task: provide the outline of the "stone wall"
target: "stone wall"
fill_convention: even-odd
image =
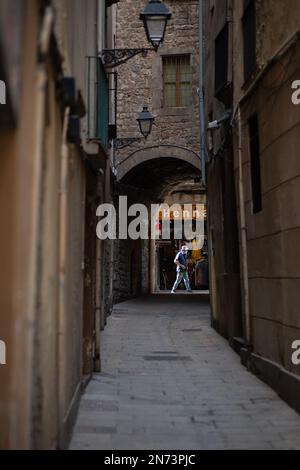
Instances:
[[[198,2],[194,0],[179,1],[175,0],[168,0],[164,2],[172,13],[172,18],[167,27],[165,41],[160,47],[157,53],[150,51],[146,57],[137,56],[126,63],[118,67],[118,137],[141,137],[136,119],[143,106],[148,105],[149,109],[156,119],[151,136],[147,140],[117,152],[116,161],[121,162],[134,151],[141,148],[165,144],[181,146],[199,154],[199,116],[198,107],[199,103],[197,94],[199,57],[198,48]],[[176,108],[163,108],[162,56],[172,54],[186,54],[191,54],[192,77],[191,78],[192,106]],[[116,48],[139,47],[151,47],[147,40],[143,25],[139,18],[139,14],[144,10],[146,4],[145,0],[121,0],[117,6],[117,25]]]
[[[141,137],[136,119],[143,106],[147,105],[155,120],[155,125],[147,141],[143,140],[117,152],[115,156],[117,175],[119,182],[130,171],[150,160],[157,161],[157,168],[160,168],[160,161],[165,158],[177,158],[191,163],[195,168],[195,176],[199,174],[200,162],[199,102],[197,94],[199,63],[198,10],[198,0],[166,0],[165,3],[172,13],[172,18],[167,27],[164,43],[160,46],[157,53],[151,50],[146,57],[138,55],[117,68],[118,75],[117,120],[118,138]],[[136,295],[149,292],[150,285],[149,272],[150,255],[149,244],[121,240],[116,242],[114,262],[114,301],[117,302]],[[163,107],[163,80],[162,59],[163,55],[190,54],[191,68],[191,107]],[[116,48],[135,48],[139,47],[152,48],[147,40],[143,24],[139,17],[147,2],[143,0],[121,0],[116,7]],[[128,188],[135,202],[145,202],[147,198],[143,192]],[[155,187],[151,198],[155,198]],[[136,180],[136,185],[140,186]]]

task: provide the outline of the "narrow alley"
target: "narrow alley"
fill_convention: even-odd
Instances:
[[[148,296],[116,305],[103,335],[102,344],[103,370],[101,374],[95,374],[88,386],[82,399],[70,449],[102,449],[106,450],[139,449],[180,449],[184,450],[221,449],[298,449],[300,445],[300,416],[280,399],[275,392],[246,370],[240,363],[239,357],[229,347],[226,341],[210,327],[209,304],[198,295],[179,295],[173,297],[166,295]]]
[[[29,450],[63,451],[68,449],[131,450],[255,450],[300,449],[300,157],[300,0],[0,0],[0,401],[0,451]]]

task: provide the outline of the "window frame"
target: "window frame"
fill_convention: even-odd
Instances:
[[[165,109],[175,109],[190,108],[192,105],[192,98],[191,81],[192,74],[191,57],[191,53],[179,53],[175,54],[164,54],[161,56],[162,64],[162,107]],[[165,78],[165,64],[168,59],[178,60],[178,63],[176,63],[176,75],[175,82],[167,82]],[[179,62],[180,58],[187,59],[187,63],[189,68],[189,80],[184,82],[181,78],[180,66],[184,64]],[[166,101],[166,86],[175,83],[175,104],[171,104]],[[188,100],[188,104],[182,104],[182,96],[181,85],[185,83],[188,84],[189,88]]]

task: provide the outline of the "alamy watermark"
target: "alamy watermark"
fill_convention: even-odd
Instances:
[[[143,204],[134,204],[128,207],[128,201],[127,196],[119,196],[118,213],[113,204],[101,204],[97,209],[96,215],[100,218],[96,229],[97,237],[102,240],[108,239],[113,240],[119,239],[123,240],[127,239],[136,240],[140,239],[145,240],[149,239],[156,240],[185,240],[190,250],[198,250],[202,249],[204,242],[204,234],[205,204],[174,204],[170,206],[167,204],[152,204],[150,210]]]
[[[2,80],[0,80],[0,105],[5,105],[6,103],[6,85],[4,81]]]
[[[291,358],[293,365],[300,365],[300,340],[295,340],[292,344],[292,349],[295,350],[293,354],[292,353],[292,358]]]
[[[291,97],[291,100],[294,105],[300,105],[300,80],[297,80],[293,81],[291,86],[292,90],[294,90]]]
[[[6,345],[4,341],[0,340],[0,365],[6,365]]]

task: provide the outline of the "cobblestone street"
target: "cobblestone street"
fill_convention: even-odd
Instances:
[[[300,449],[300,416],[288,406],[267,386],[246,370],[240,363],[240,359],[229,347],[227,342],[210,327],[209,304],[197,295],[178,295],[172,296],[154,296],[125,302],[116,306],[102,337],[102,374],[94,375],[81,401],[78,417],[70,447],[72,449],[156,449],[184,450],[193,449]]]

